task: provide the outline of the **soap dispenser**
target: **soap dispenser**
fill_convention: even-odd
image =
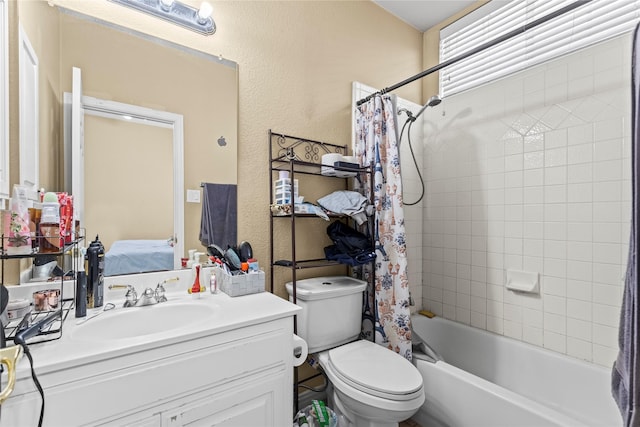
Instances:
[[[193,268],[193,267],[197,261],[195,258],[196,250],[197,249],[192,249],[188,250],[188,255],[187,268]]]

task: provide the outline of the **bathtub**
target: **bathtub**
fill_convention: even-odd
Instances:
[[[622,425],[622,420],[610,392],[610,370],[489,332],[437,317],[430,319],[420,315],[413,315],[412,320],[414,332],[445,360],[434,363],[420,359],[421,355],[417,353],[414,362],[423,377],[426,397],[425,403],[412,419],[424,426],[436,427],[501,426],[515,427],[534,426],[598,426],[609,427]]]

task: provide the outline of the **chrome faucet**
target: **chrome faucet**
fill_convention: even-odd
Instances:
[[[135,306],[138,307],[157,304],[159,301],[156,299],[154,290],[151,288],[146,288],[145,290],[135,303]]]
[[[155,290],[151,288],[146,288],[139,298],[137,293],[134,287],[130,285],[110,285],[108,289],[127,289],[125,296],[125,301],[122,307],[140,307],[168,301],[166,300],[164,284],[173,281],[180,280],[176,277],[163,280],[164,281],[158,283]]]

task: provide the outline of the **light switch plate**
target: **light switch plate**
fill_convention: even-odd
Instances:
[[[200,203],[200,190],[187,189],[187,202],[196,203]]]

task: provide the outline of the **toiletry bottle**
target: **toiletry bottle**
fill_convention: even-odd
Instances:
[[[97,235],[96,239],[88,246],[85,258],[86,262],[87,280],[87,307],[90,308],[101,307],[103,304],[104,268],[104,248]]]
[[[10,214],[4,237],[8,240],[2,241],[2,245],[9,255],[15,255],[30,254],[32,250],[31,240],[31,236],[29,228],[29,217],[27,191],[25,187],[20,185],[14,185],[12,198],[10,202]]]
[[[58,198],[55,193],[47,192],[44,197],[42,205],[42,210],[40,223],[39,252],[42,253],[53,253],[60,252],[63,245],[60,235],[60,206],[58,202]]]
[[[215,267],[210,270],[211,275],[210,276],[210,293],[215,294],[219,292],[218,290],[216,273],[219,267]]]
[[[192,268],[194,272],[194,282],[192,286],[188,289],[188,293],[197,296],[199,299],[200,293],[205,291],[207,289],[201,284],[200,277],[200,272],[201,268],[200,264],[194,264]]]
[[[29,215],[29,226],[31,237],[32,248],[34,251],[39,249],[39,243],[37,237],[39,226],[41,219],[41,212],[42,214],[41,206],[39,202],[34,202],[30,200],[28,209]]]
[[[77,318],[86,317],[87,299],[87,278],[86,273],[83,269],[77,272],[76,282],[75,305],[75,317]]]

